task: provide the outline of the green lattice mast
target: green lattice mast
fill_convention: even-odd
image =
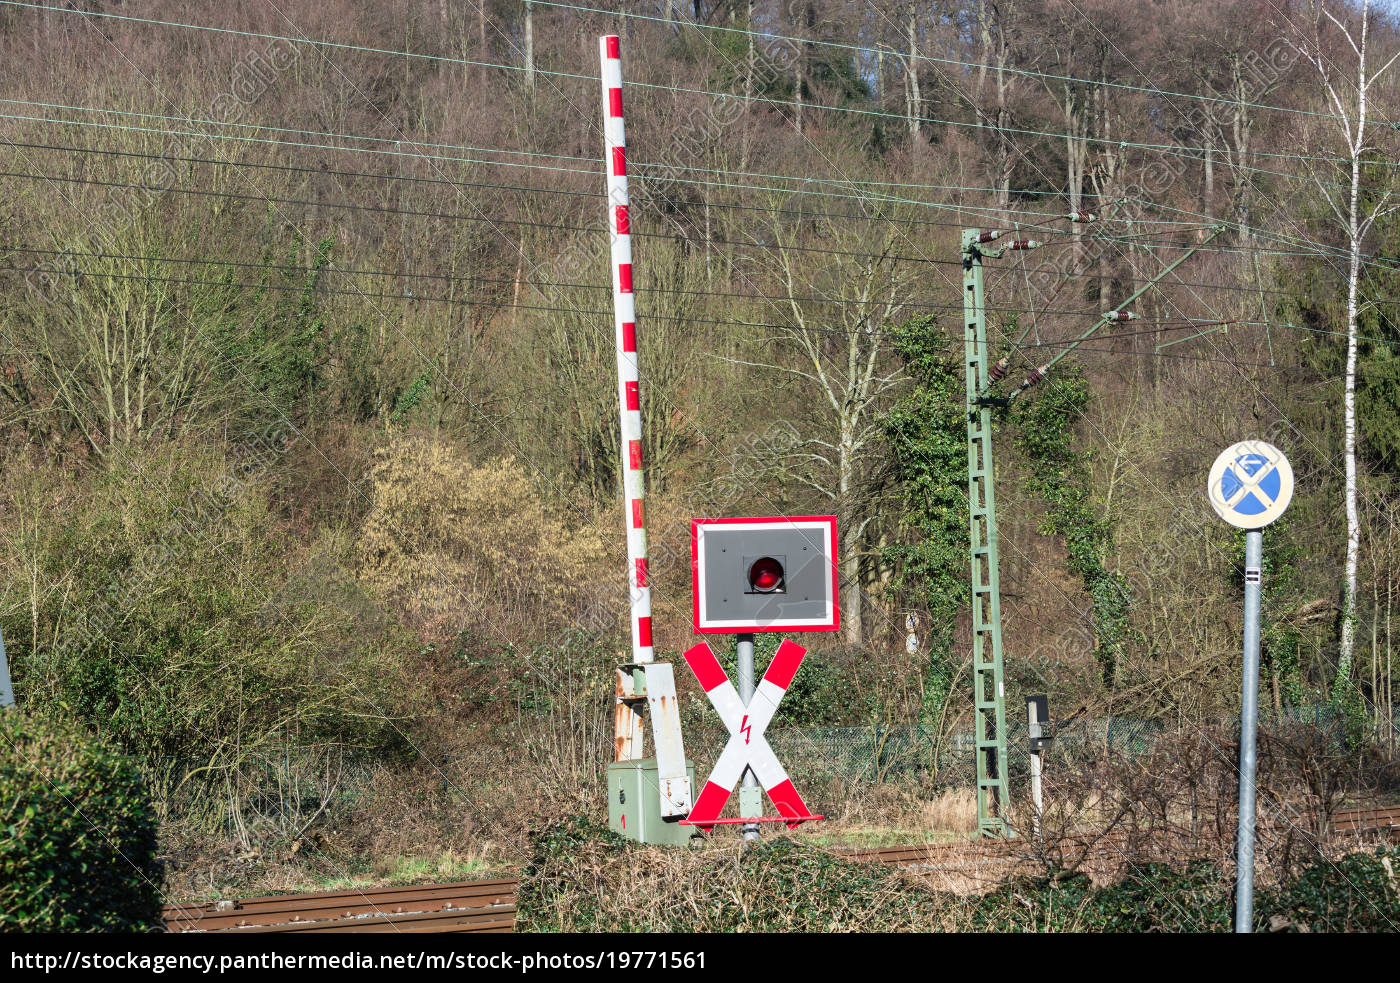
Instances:
[[[983,836],[1010,836],[1006,746],[1006,723],[991,412],[992,404],[983,395],[990,383],[984,297],[982,256],[1001,256],[1000,250],[983,250],[981,245],[998,237],[997,233],[965,228],[962,237],[964,277],[966,406],[968,442],[968,494],[970,523],[973,659],[978,827]]]

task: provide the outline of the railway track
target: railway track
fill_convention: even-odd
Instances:
[[[939,863],[945,861],[949,852],[956,852],[960,859],[978,860],[977,854],[985,854],[988,858],[998,853],[995,846],[999,841],[959,841],[949,843],[897,846],[851,850],[845,854],[855,859],[872,860],[895,866],[910,866]],[[1392,834],[1400,833],[1400,805],[1368,809],[1360,808],[1341,810],[1333,814],[1331,827],[1332,833],[1353,834],[1382,832]]]
[[[324,933],[380,932],[387,933],[497,933],[514,931],[517,878],[417,886],[262,897],[165,906],[164,919],[169,932]],[[949,871],[982,866],[997,859],[998,850],[994,841],[958,842],[843,850],[843,857],[901,867],[933,867]],[[1339,833],[1400,832],[1400,805],[1377,808],[1343,810],[1333,815],[1333,830]]]
[[[1392,834],[1400,831],[1400,804],[1372,809],[1352,809],[1339,811],[1333,815],[1332,826],[1334,831],[1356,833],[1378,831],[1385,831]]]
[[[168,932],[245,932],[268,933],[365,932],[510,932],[514,929],[516,878],[420,886],[276,896],[166,906],[163,913]]]
[[[889,866],[904,867],[936,866],[952,868],[980,863],[1005,852],[1001,841],[974,841],[961,840],[944,843],[868,848],[843,851],[842,855],[854,860],[873,861]]]

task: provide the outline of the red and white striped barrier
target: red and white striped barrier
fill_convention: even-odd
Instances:
[[[795,828],[800,822],[823,818],[811,814],[765,738],[765,731],[806,654],[805,648],[784,639],[746,707],[708,644],[698,643],[683,655],[731,736],[685,823],[705,827],[738,820],[719,820],[719,816],[746,768],[751,769],[790,828]],[[750,821],[765,817],[742,817]]]
[[[648,551],[644,520],[644,488],[636,320],[631,242],[629,232],[625,129],[622,100],[622,84],[619,37],[610,35],[600,38],[605,147],[604,164],[607,176],[607,201],[609,217],[619,395],[621,418],[621,440],[634,663],[653,662],[650,588],[648,582]]]

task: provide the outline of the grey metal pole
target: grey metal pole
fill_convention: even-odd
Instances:
[[[1030,763],[1031,789],[1033,805],[1032,824],[1032,835],[1038,840],[1040,836],[1043,806],[1042,791],[1042,751],[1032,750]],[[1028,738],[1037,739],[1043,736],[1042,722],[1038,718],[1038,709],[1035,701],[1031,700],[1027,702],[1028,712]]]
[[[746,708],[751,702],[755,691],[754,674],[754,637],[752,633],[742,633],[737,635],[737,649],[736,672],[740,697]],[[757,793],[758,783],[752,771],[746,767],[741,784],[740,797],[741,814],[745,813],[745,807],[755,808],[754,801],[762,805]],[[743,824],[742,833],[744,841],[755,841],[759,839],[759,826],[755,823]]]
[[[1262,531],[1249,529],[1246,535],[1244,628],[1240,763],[1239,768],[1239,820],[1237,840],[1237,867],[1235,933],[1252,933],[1254,859],[1256,748],[1258,721],[1258,693],[1260,654],[1260,626],[1262,583]]]
[[[3,633],[0,631],[0,708],[15,704],[11,679],[3,641]]]

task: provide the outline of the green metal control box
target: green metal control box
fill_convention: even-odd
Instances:
[[[610,763],[608,770],[609,819],[611,829],[629,839],[643,843],[685,846],[696,831],[694,827],[661,818],[657,761],[653,757]],[[695,788],[695,764],[687,759],[686,770],[691,788]]]

